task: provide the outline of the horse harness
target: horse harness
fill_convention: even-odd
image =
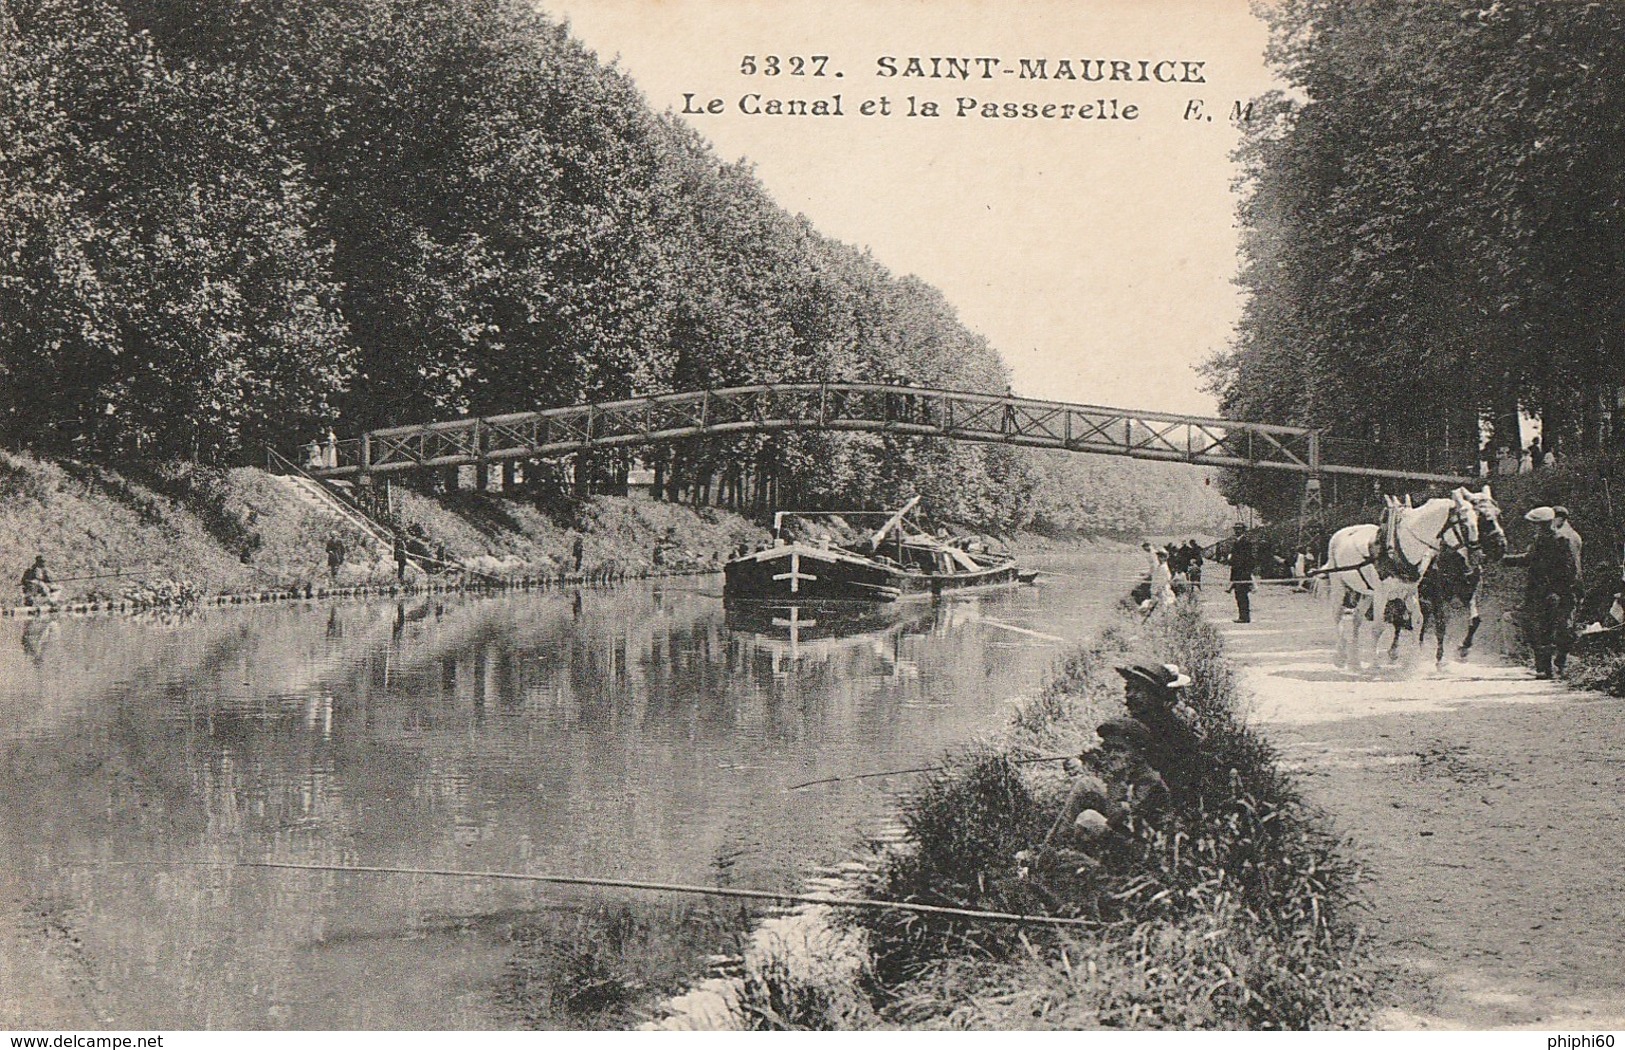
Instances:
[[[1383,522],[1373,545],[1375,549],[1366,559],[1353,565],[1345,566],[1326,566],[1305,575],[1314,576],[1351,571],[1357,572],[1368,588],[1374,592],[1383,576],[1396,576],[1408,582],[1417,583],[1423,574],[1421,568],[1405,559],[1396,538],[1404,507],[1396,503],[1390,505],[1390,514],[1395,520]],[[1437,555],[1443,546],[1446,535],[1454,533],[1457,547],[1471,553],[1481,549],[1481,543],[1468,537],[1463,530],[1463,523],[1458,507],[1453,506],[1433,543],[1421,539],[1421,543],[1430,551]],[[1363,570],[1373,565],[1378,565],[1378,581],[1367,580]],[[1385,542],[1390,533],[1396,537],[1392,542]],[[1394,570],[1385,574],[1384,569]]]

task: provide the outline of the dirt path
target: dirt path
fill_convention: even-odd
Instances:
[[[1360,677],[1333,668],[1330,606],[1307,596],[1264,587],[1249,625],[1234,624],[1231,599],[1216,589],[1206,599],[1255,700],[1252,716],[1297,771],[1307,795],[1330,812],[1370,873],[1368,925],[1379,957],[1399,976],[1379,993],[1378,1028],[1625,1028],[1625,860],[1625,700],[1566,689],[1499,660],[1493,625],[1480,634],[1480,656],[1439,673],[1428,658],[1407,669]]]

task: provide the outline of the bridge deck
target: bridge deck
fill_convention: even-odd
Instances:
[[[560,456],[590,449],[637,446],[711,435],[798,430],[892,433],[1227,467],[1283,470],[1308,475],[1351,475],[1458,484],[1473,480],[1452,470],[1445,458],[1423,449],[1377,449],[1347,442],[1325,443],[1318,432],[1304,428],[948,390],[860,383],[769,384],[657,395],[635,399],[378,429],[339,444],[335,453],[309,469],[319,476],[335,477]]]

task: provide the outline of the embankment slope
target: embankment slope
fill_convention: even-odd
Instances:
[[[338,584],[353,587],[394,581],[395,568],[386,549],[331,513],[298,498],[283,479],[253,468],[216,470],[181,464],[103,466],[0,451],[0,586],[15,586],[25,568],[41,554],[57,579],[130,573],[62,584],[70,601],[119,596],[132,586],[157,580],[185,581],[204,594],[327,585],[326,540],[339,535],[349,551]],[[471,491],[434,496],[401,489],[398,502],[404,523],[421,527],[431,548],[445,547],[448,559],[494,575],[554,576],[561,572],[589,576],[631,576],[661,570],[713,568],[740,543],[760,543],[765,533],[742,517],[711,509],[598,496],[549,513],[531,502]],[[579,569],[573,554],[578,537],[583,551]],[[13,590],[0,603],[13,605],[21,592]]]

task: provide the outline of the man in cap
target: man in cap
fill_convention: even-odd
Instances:
[[[1533,542],[1525,552],[1507,555],[1502,561],[1507,564],[1527,566],[1527,572],[1522,622],[1526,638],[1534,652],[1536,678],[1546,679],[1565,672],[1567,655],[1572,642],[1572,620],[1580,583],[1578,553],[1558,531],[1559,524],[1555,508],[1542,506],[1532,509],[1524,517],[1537,528]]]
[[[1101,745],[1080,757],[1085,766],[1076,775],[1064,806],[1047,833],[1037,855],[1081,870],[1096,866],[1096,860],[1078,851],[1111,831],[1122,829],[1130,816],[1143,815],[1171,792],[1164,773],[1172,773],[1182,785],[1188,779],[1186,751],[1195,747],[1198,737],[1175,712],[1179,691],[1191,681],[1173,664],[1120,666],[1130,716],[1108,719],[1095,728]],[[1031,860],[1034,856],[1024,851],[1017,860]]]
[[[1235,538],[1232,543],[1230,555],[1230,580],[1229,589],[1234,593],[1237,609],[1237,623],[1250,623],[1250,596],[1258,569],[1256,545],[1246,536],[1246,526],[1238,521],[1234,526]]]
[[[1146,753],[1155,746],[1151,729],[1133,718],[1123,717],[1103,721],[1095,730],[1102,743],[1083,757],[1090,764],[1075,776],[1065,804],[1045,836],[1041,849],[1072,849],[1092,843],[1111,830],[1121,829],[1130,816],[1167,791],[1166,783],[1146,759]],[[1078,861],[1077,856],[1067,855],[1062,861]]]
[[[336,583],[347,553],[345,545],[340,537],[336,534],[330,534],[326,542],[326,553],[330,582]]]

